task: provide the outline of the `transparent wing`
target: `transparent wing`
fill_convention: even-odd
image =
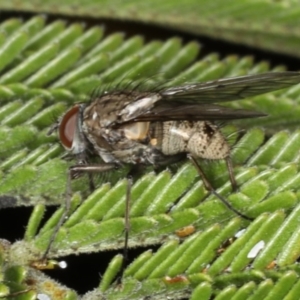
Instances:
[[[266,116],[264,113],[254,111],[239,109],[233,109],[217,105],[209,104],[202,104],[194,105],[190,104],[186,105],[181,105],[177,103],[169,102],[171,103],[165,103],[154,108],[150,111],[146,113],[142,114],[131,120],[135,122],[160,121],[183,120],[195,121],[216,120],[230,120],[237,119],[252,118]]]
[[[250,75],[238,77],[228,78],[202,83],[191,84],[169,88],[161,91],[160,94],[163,100],[181,101],[185,103],[208,103],[228,101],[236,100],[255,96],[261,94],[289,87],[296,84],[300,83],[300,73],[296,72],[269,72],[269,73]]]

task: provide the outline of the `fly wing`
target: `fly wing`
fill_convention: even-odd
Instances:
[[[199,105],[192,104],[182,105],[178,105],[178,102],[172,103],[165,103],[152,109],[152,110],[144,114],[140,115],[130,121],[137,122],[160,121],[183,120],[197,121],[216,120],[228,120],[237,119],[252,118],[266,116],[266,114],[254,111],[239,109],[233,109],[217,105],[209,104],[203,104]]]
[[[163,100],[168,100],[177,101],[185,103],[208,103],[229,101],[252,97],[261,94],[285,88],[300,83],[300,72],[269,72],[269,73],[250,75],[238,77],[228,78],[202,83],[189,84],[187,85],[168,88],[160,92],[160,94]]]

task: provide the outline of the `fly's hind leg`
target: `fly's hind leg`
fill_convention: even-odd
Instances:
[[[231,160],[230,156],[229,156],[225,158],[225,160],[229,176],[232,188],[233,191],[237,191],[238,187],[237,184],[233,170],[232,160]]]
[[[29,289],[25,289],[20,291],[13,292],[7,295],[0,296],[0,300],[2,298],[14,298],[14,299],[18,296],[23,295],[21,294],[25,294],[33,290],[31,289],[33,288],[27,288]]]
[[[194,155],[188,154],[187,156],[193,164],[201,177],[206,188],[208,190],[213,194],[229,209],[239,216],[247,220],[253,220],[253,219],[243,214],[237,210],[224,198],[221,195],[217,193],[209,181],[206,177],[203,171],[197,161],[195,157],[192,156]]]

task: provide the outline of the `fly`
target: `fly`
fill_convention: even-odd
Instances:
[[[240,109],[234,109],[215,104],[235,100],[246,98],[295,85],[300,82],[300,72],[270,72],[269,73],[222,79],[203,83],[197,83],[151,91],[142,92],[135,90],[127,90],[107,92],[94,98],[88,103],[77,104],[64,114],[60,121],[50,129],[49,134],[58,129],[59,139],[64,148],[73,155],[77,163],[69,169],[67,184],[66,207],[63,214],[54,231],[44,255],[45,259],[49,251],[58,231],[68,215],[70,207],[71,192],[71,180],[79,173],[85,172],[89,174],[111,170],[129,164],[134,167],[144,165],[162,166],[177,162],[188,157],[196,168],[203,181],[206,188],[215,195],[230,209],[244,218],[251,219],[233,208],[222,196],[217,193],[207,179],[198,162],[197,158],[215,160],[225,159],[232,187],[235,191],[237,186],[230,157],[230,147],[219,128],[214,122],[215,120],[226,121],[236,119],[252,118],[266,116],[264,113]],[[129,180],[126,199],[125,226],[125,249],[127,249],[129,226],[128,216],[131,181]],[[103,163],[99,164],[90,164],[88,159],[95,155],[102,159]]]

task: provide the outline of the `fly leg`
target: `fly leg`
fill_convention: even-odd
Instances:
[[[120,284],[127,264],[128,262],[128,246],[130,227],[130,221],[129,217],[130,207],[131,191],[132,183],[132,178],[128,176],[127,181],[126,199],[125,206],[125,216],[124,214],[125,222],[124,229],[125,235],[124,240],[123,259],[121,268],[119,274],[117,278],[117,283]]]
[[[131,194],[131,190],[133,182],[133,178],[134,178],[142,172],[142,168],[138,165],[134,165],[130,171],[127,176],[127,186],[126,193],[125,212],[125,216],[124,214],[125,222],[124,230],[125,232],[125,237],[123,255],[123,260],[121,268],[117,280],[118,284],[121,284],[122,277],[128,262],[128,245],[130,229],[130,220],[129,216],[130,212]]]
[[[229,176],[232,188],[233,191],[237,191],[237,183],[234,175],[232,161],[230,157],[231,156],[229,156],[225,158],[225,160]]]
[[[33,290],[30,288],[28,289],[26,289],[21,291],[13,292],[10,294],[4,296],[0,296],[0,298],[14,298],[18,296],[29,292]]]
[[[89,173],[88,175],[89,179],[89,188],[91,193],[95,190],[95,186],[93,178],[93,174]]]
[[[106,163],[108,164],[87,165],[81,164],[75,165],[69,168],[67,176],[66,198],[65,203],[65,208],[61,217],[56,225],[52,234],[48,245],[42,257],[42,260],[46,260],[47,256],[48,255],[50,251],[54,241],[60,228],[68,217],[70,210],[72,193],[71,182],[73,178],[78,176],[79,173],[87,173],[91,176],[88,177],[91,178],[92,173],[96,173],[108,171],[116,168],[115,164]],[[91,184],[90,182],[90,186],[91,188]]]
[[[243,214],[234,208],[227,200],[217,193],[210,183],[208,179],[206,177],[203,171],[199,165],[196,159],[190,154],[187,155],[187,156],[193,164],[196,169],[198,173],[201,177],[206,188],[208,190],[213,194],[229,209],[239,216],[247,220],[253,220],[253,219]]]

